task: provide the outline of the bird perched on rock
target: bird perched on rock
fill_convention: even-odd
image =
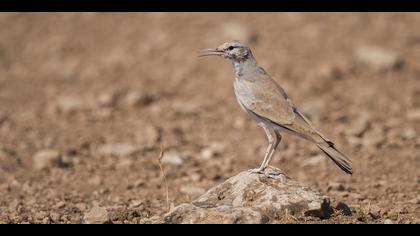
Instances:
[[[251,116],[265,131],[269,143],[261,166],[252,172],[263,173],[265,169],[268,165],[282,137],[280,132],[286,132],[308,140],[317,145],[322,151],[327,156],[344,171],[352,175],[351,160],[336,148],[335,144],[324,135],[314,128],[310,121],[301,113],[291,101],[284,90],[278,85],[256,61],[250,49],[245,45],[238,41],[231,41],[223,44],[216,48],[202,50],[200,56],[221,56],[231,61],[235,72],[234,91],[238,102],[243,110]]]

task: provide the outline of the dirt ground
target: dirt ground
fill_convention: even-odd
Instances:
[[[157,161],[161,143],[166,147],[162,164],[167,176],[170,207],[194,199],[213,186],[244,170],[257,167],[261,162],[267,143],[264,133],[240,108],[234,96],[232,83],[234,77],[230,63],[220,58],[213,57],[197,58],[197,51],[203,48],[214,47],[228,40],[237,39],[248,43],[258,61],[285,90],[300,110],[344,152],[351,157],[355,174],[351,177],[345,174],[308,142],[285,134],[271,165],[284,170],[290,177],[330,197],[333,206],[344,203],[351,209],[351,215],[337,213],[328,219],[299,216],[278,219],[269,223],[420,223],[420,14],[246,13],[129,13],[25,14],[1,13],[0,22],[0,223],[81,223],[87,221],[93,207],[103,209],[112,223],[160,223],[167,210],[165,186]]]

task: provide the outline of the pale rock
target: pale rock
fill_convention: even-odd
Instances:
[[[266,169],[264,174],[256,174],[249,171],[244,171],[220,184],[212,188],[193,202],[179,205],[172,209],[164,218],[165,223],[267,223],[274,220],[280,214],[285,214],[286,208],[289,214],[307,214],[327,218],[332,214],[328,199],[317,192],[300,185],[286,176],[278,169],[271,167]]]
[[[114,144],[105,144],[99,147],[98,149],[98,153],[104,155],[122,156],[126,156],[131,155],[139,151],[140,149],[140,147],[127,143],[116,143]]]
[[[164,154],[162,158],[161,162],[165,164],[178,165],[182,165],[183,163],[183,161],[179,153],[175,151],[169,151],[165,153]]]
[[[402,66],[403,60],[397,55],[393,52],[378,47],[370,46],[360,46],[355,50],[356,59],[362,63],[365,64],[374,69],[393,69]]]
[[[420,109],[416,109],[414,110],[410,110],[406,113],[408,114],[406,115],[408,120],[413,121],[420,121]]]
[[[83,219],[86,224],[102,224],[107,223],[110,221],[109,216],[109,214],[106,208],[102,207],[94,206],[89,212],[85,214]]]
[[[59,151],[50,149],[46,149],[44,150],[38,151],[33,157],[33,167],[35,170],[39,170],[46,169],[54,167],[59,166],[61,161],[61,155]]]

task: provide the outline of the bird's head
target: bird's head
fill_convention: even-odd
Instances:
[[[232,60],[235,61],[243,61],[248,59],[252,55],[251,51],[247,46],[240,42],[235,40],[236,41],[231,41],[224,43],[216,48],[205,49],[200,51],[200,56],[211,56],[213,55],[218,56],[222,56],[226,59]]]

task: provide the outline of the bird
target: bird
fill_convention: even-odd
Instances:
[[[256,121],[258,125],[264,130],[268,140],[268,145],[262,162],[259,168],[250,170],[254,173],[263,173],[269,164],[282,138],[282,133],[288,133],[300,137],[313,143],[342,170],[346,173],[352,175],[353,171],[351,166],[352,162],[348,157],[337,149],[335,144],[323,134],[315,128],[308,118],[303,115],[293,103],[285,91],[257,62],[250,48],[240,41],[234,40],[226,42],[215,48],[209,48],[199,51],[199,57],[210,56],[219,56],[229,60],[232,64],[235,76],[233,84],[237,101],[242,109]]]

